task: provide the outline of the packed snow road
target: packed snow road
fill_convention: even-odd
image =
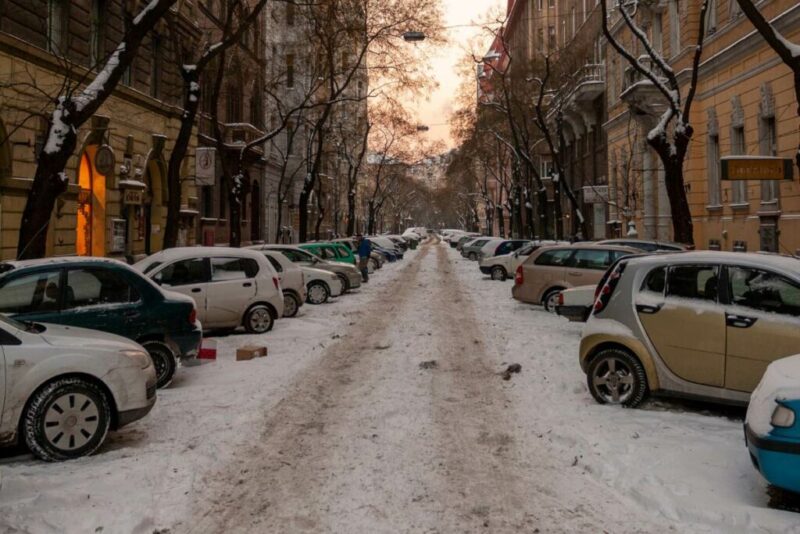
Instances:
[[[653,403],[637,411],[595,405],[576,360],[581,327],[510,299],[510,284],[490,281],[445,244],[429,243],[378,273],[360,292],[323,307],[305,306],[298,319],[279,321],[275,331],[263,337],[238,335],[221,338],[219,362],[185,370],[174,386],[162,392],[152,416],[116,434],[96,456],[62,464],[43,464],[23,455],[1,459],[0,532],[196,532],[421,532],[800,532],[798,515],[769,509],[764,485],[750,465],[742,437],[741,420],[668,403]],[[249,362],[233,362],[234,347],[260,341],[270,346],[270,357]],[[499,374],[512,362],[522,366],[507,382]]]

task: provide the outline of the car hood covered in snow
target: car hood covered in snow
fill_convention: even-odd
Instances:
[[[800,398],[800,354],[775,361],[769,365],[762,379],[756,389],[752,393],[746,417],[746,422],[755,433],[762,436],[769,434],[773,428],[770,422],[772,414],[776,406],[776,401],[792,400]]]
[[[142,350],[141,346],[126,338],[100,331],[76,327],[52,324],[48,323],[44,325],[46,329],[40,335],[43,340],[54,347],[72,348],[110,350]]]

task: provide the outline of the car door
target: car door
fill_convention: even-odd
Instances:
[[[535,258],[523,263],[524,275],[524,293],[526,302],[541,303],[542,293],[555,285],[561,284],[564,277],[567,261],[574,251],[571,249],[557,249],[553,250],[545,250]]]
[[[32,272],[11,273],[0,279],[0,312],[19,320],[25,321],[61,323],[61,298],[63,282],[63,270],[60,266],[46,270],[38,269]]]
[[[164,289],[177,292],[193,298],[195,302],[198,318],[203,324],[206,320],[207,312],[207,295],[209,276],[209,258],[199,257],[185,259],[166,264],[152,275],[152,279]]]
[[[141,307],[141,298],[138,292],[124,277],[105,266],[70,267],[65,272],[61,323],[100,330],[131,338],[136,338],[140,335]]]
[[[725,388],[751,393],[761,379],[768,365],[773,361],[800,352],[800,285],[782,276],[767,270],[735,266],[726,267],[729,304],[725,306],[727,345]]]
[[[564,282],[566,287],[575,287],[585,285],[597,285],[605,272],[610,266],[612,262],[610,251],[606,249],[596,248],[577,249],[574,254],[569,258],[565,272]]]
[[[675,375],[690,382],[720,387],[724,385],[725,375],[726,331],[724,307],[719,302],[720,266],[708,264],[679,264],[668,268],[661,267],[649,272],[642,289],[637,295],[635,304],[638,316],[647,335],[661,359]]]
[[[207,290],[206,299],[206,322],[210,325],[221,327],[227,327],[236,326],[240,324],[245,312],[257,294],[257,283],[255,278],[258,271],[258,265],[254,260],[247,258],[220,256],[212,256],[210,260],[210,279]]]

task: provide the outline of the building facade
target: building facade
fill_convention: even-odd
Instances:
[[[163,21],[144,41],[133,64],[118,87],[93,118],[79,132],[80,145],[67,166],[68,189],[58,200],[48,230],[48,255],[84,255],[130,257],[154,252],[162,248],[167,208],[166,164],[170,149],[168,139],[174,139],[180,124],[181,83],[176,56],[176,42],[169,36],[180,35],[180,42],[187,47],[200,38],[195,4],[188,0],[172,11],[173,33]],[[143,3],[118,0],[6,0],[0,3],[0,259],[16,258],[20,221],[47,129],[47,110],[64,86],[76,87],[92,77],[124,36],[124,31]],[[186,158],[180,240],[187,245],[193,243],[196,220],[189,204],[195,195],[192,179],[194,159]]]

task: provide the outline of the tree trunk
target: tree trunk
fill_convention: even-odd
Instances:
[[[280,243],[282,234],[282,219],[283,211],[282,207],[283,199],[279,193],[277,197],[278,199],[277,219],[276,226],[275,243]]]
[[[355,230],[356,216],[356,196],[352,189],[348,193],[348,214],[347,237],[355,235],[356,229]]]
[[[495,209],[497,210],[498,226],[498,231],[499,237],[505,237],[505,224],[504,211],[502,206],[499,206]]]
[[[196,69],[182,69],[184,88],[183,108],[184,112],[181,118],[181,125],[168,163],[167,180],[168,195],[166,225],[164,236],[164,249],[176,247],[179,233],[180,219],[180,210],[182,201],[181,194],[181,167],[186,156],[191,139],[199,106],[200,93],[198,80],[199,76]]]
[[[668,163],[664,161],[665,175],[665,183],[672,213],[674,241],[688,245],[694,245],[693,224],[690,208],[685,192],[685,186],[682,162],[677,161],[677,158],[670,157]]]
[[[243,175],[238,173],[232,177],[232,182],[228,197],[229,201],[229,246],[237,248],[241,246],[242,197],[243,195]]]
[[[370,235],[374,235],[375,231],[376,221],[376,212],[374,202],[371,200],[368,204],[368,223],[367,228],[368,226],[367,233]]]

